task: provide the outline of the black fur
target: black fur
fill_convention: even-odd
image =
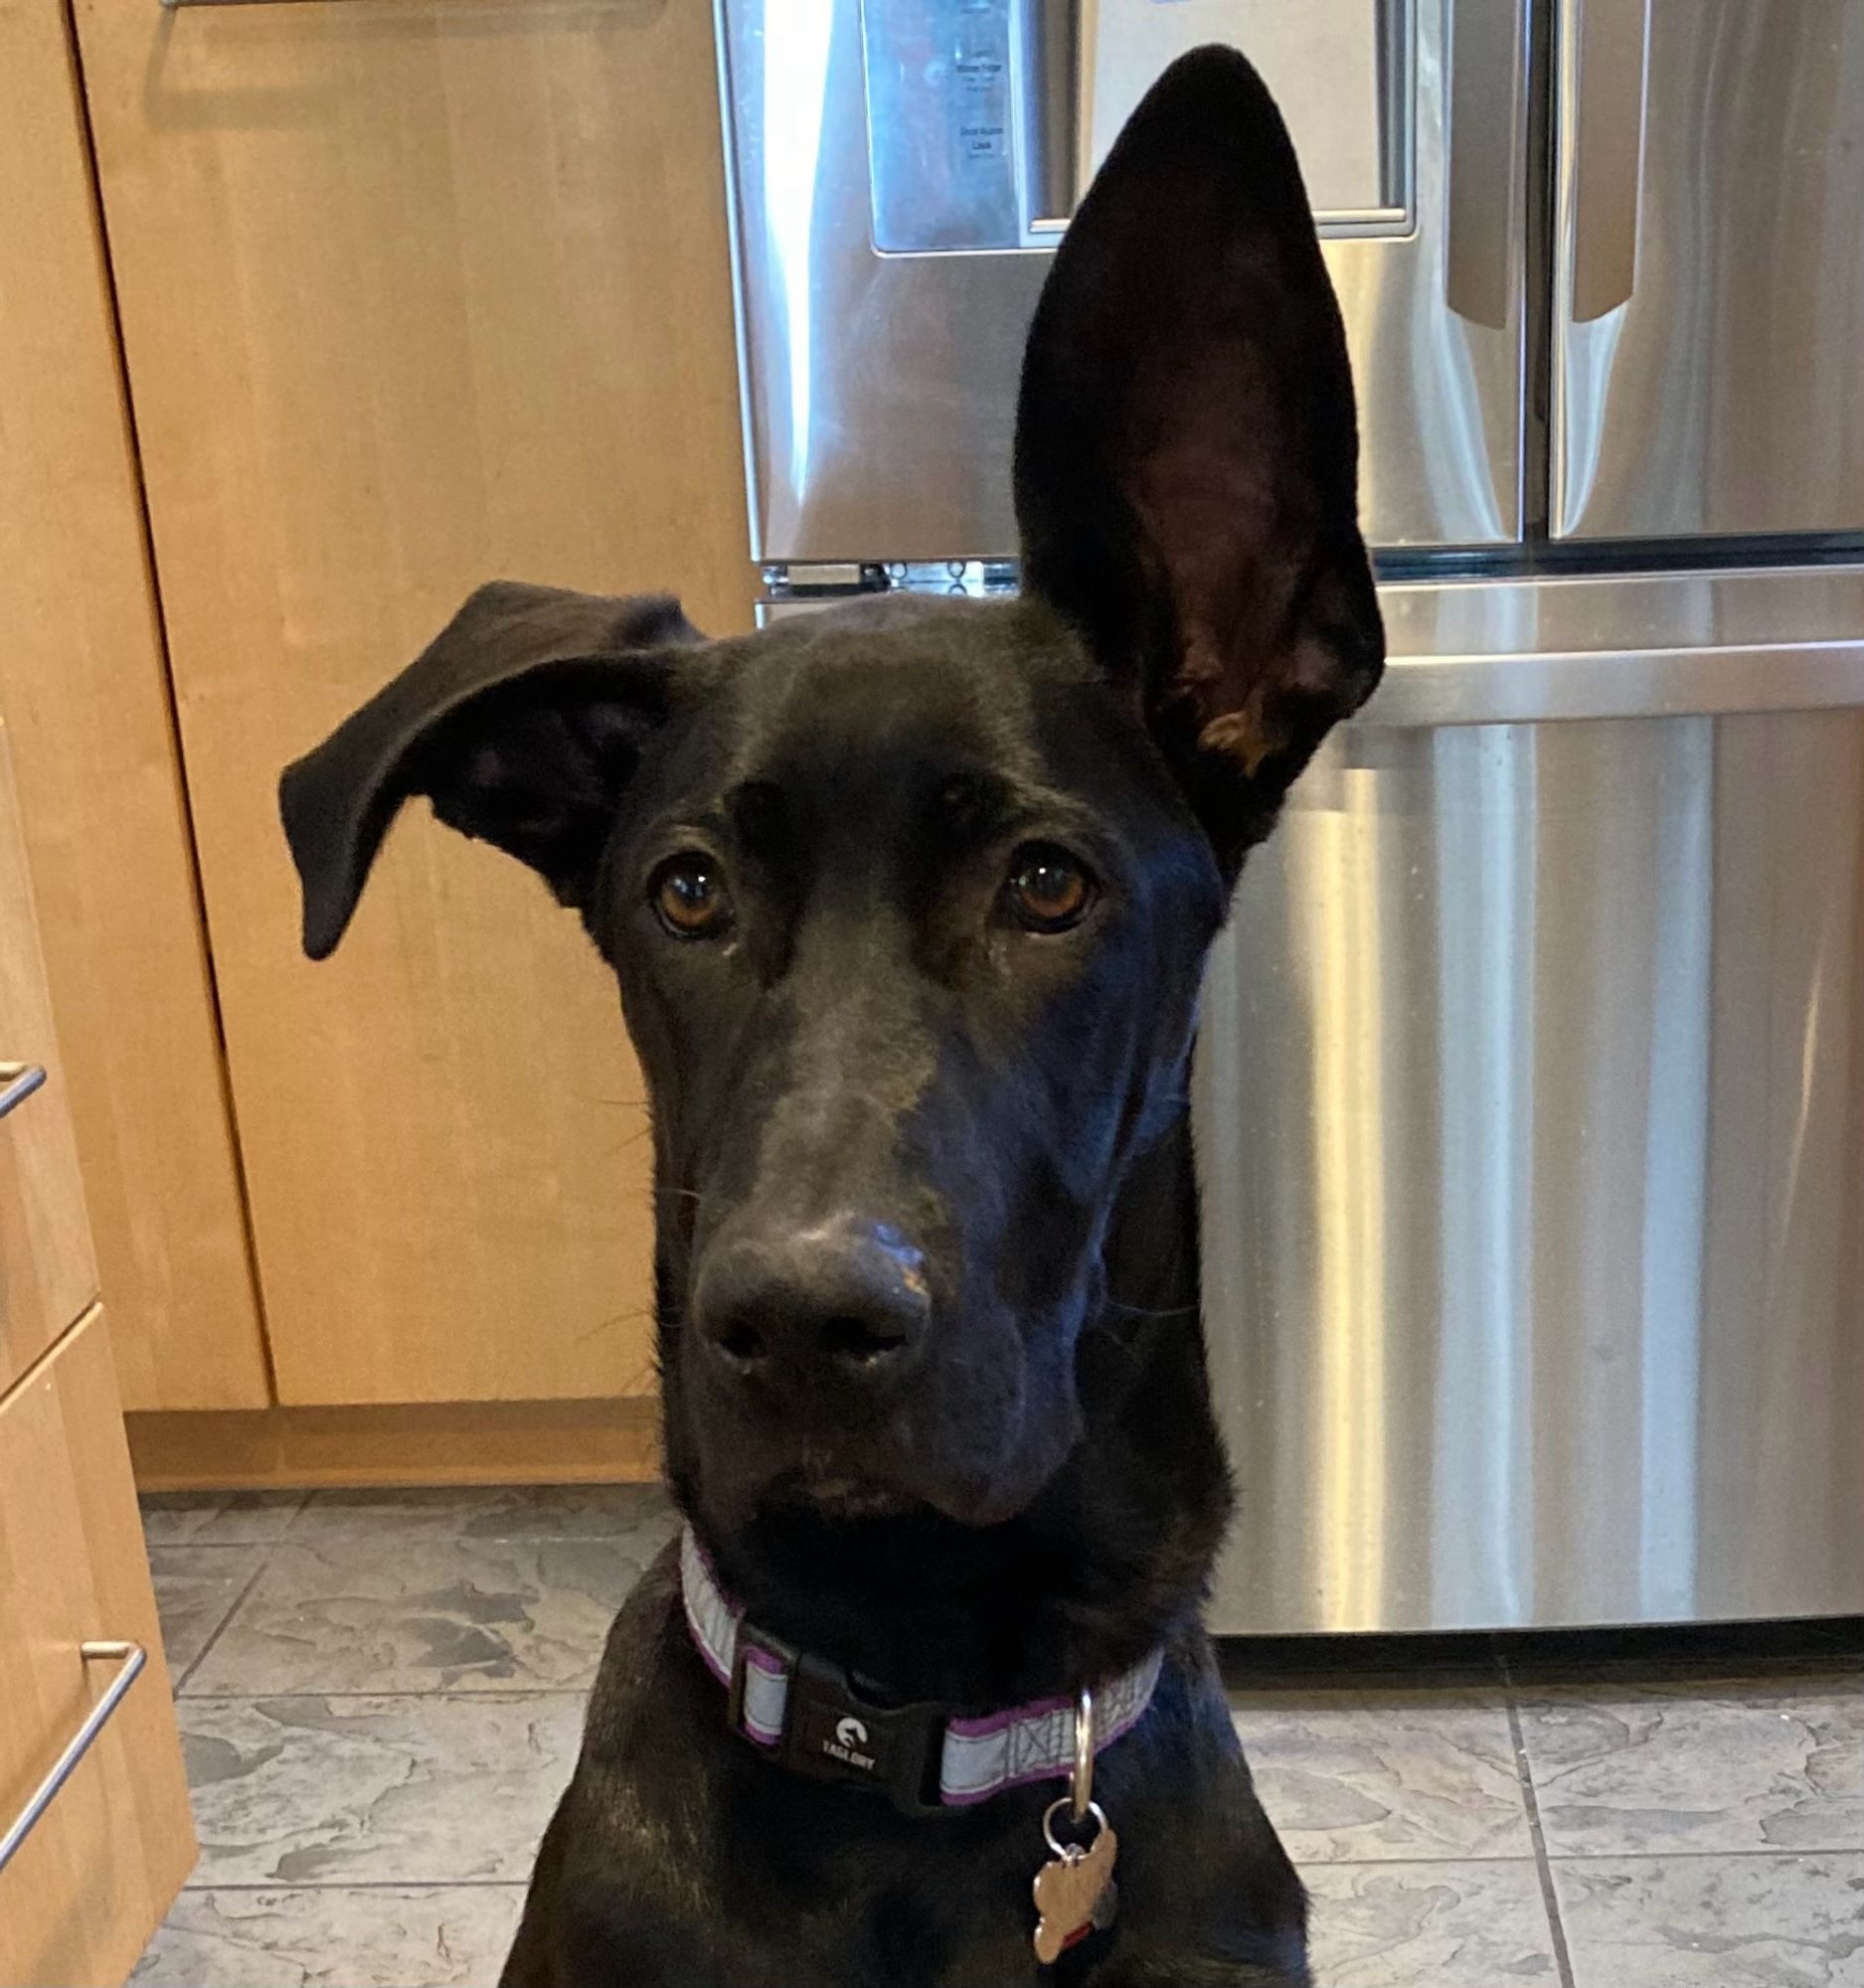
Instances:
[[[757,1623],[909,1699],[985,1711],[1102,1681],[1162,1643],[1169,1654],[1154,1709],[1101,1762],[1098,1788],[1121,1835],[1119,1919],[1049,1972],[1065,1988],[1285,1988],[1305,1981],[1303,1895],[1253,1794],[1197,1615],[1231,1495],[1205,1384],[1185,1077],[1201,970],[1238,868],[1319,739],[1378,679],[1383,638],[1355,516],[1355,419],[1343,339],[1287,137],[1260,81],[1235,54],[1206,50],[1177,64],[1140,107],[1066,238],[1031,333],[1015,460],[1030,591],[1012,605],[884,597],[707,644],[664,598],[604,601],[505,583],[477,593],[422,659],[284,777],[283,815],[305,885],[307,950],[336,945],[394,811],[409,794],[537,868],[611,963],[653,1099],[664,1450],[675,1496]],[[669,1557],[626,1602],[611,1633],[576,1776],[544,1843],[506,1988],[992,1988],[1040,1978],[1029,1948],[1043,1788],[931,1821],[903,1818],[873,1793],[795,1777],[726,1730],[724,1695],[687,1642]],[[1005,884],[1032,843],[1069,851],[1099,890],[1074,929],[1029,930]],[[664,861],[698,849],[731,890],[731,922],[696,940],[672,935],[652,904]],[[851,1358],[827,1333],[851,1307],[886,1331]]]

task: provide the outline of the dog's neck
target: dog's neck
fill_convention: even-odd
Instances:
[[[762,1519],[712,1547],[720,1577],[759,1627],[841,1664],[906,1700],[933,1700],[983,1710],[1069,1692],[1131,1667],[1198,1607],[1229,1516],[1229,1480],[1211,1410],[1199,1314],[1197,1208],[1188,1116],[1132,1165],[1115,1204],[1104,1252],[1106,1300],[1083,1334],[1077,1369],[1085,1434],[1054,1480],[1022,1515],[982,1530],[929,1514],[833,1523],[802,1513]]]

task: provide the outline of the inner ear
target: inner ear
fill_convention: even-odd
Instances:
[[[1383,637],[1368,559],[1357,527],[1357,421],[1344,334],[1291,144],[1272,99],[1247,61],[1232,49],[1206,48],[1173,64],[1134,112],[1068,230],[1038,306],[1025,357],[1014,469],[1027,584],[1075,622],[1174,763],[1221,852],[1231,862],[1267,829],[1282,793],[1330,725],[1369,695],[1383,662]]]
[[[538,871],[562,905],[588,908],[622,789],[633,774],[641,749],[663,716],[658,699],[642,698],[637,683],[631,699],[603,695],[593,686],[549,688],[518,684],[441,727],[420,754],[413,787],[429,795],[436,817],[463,834],[492,844]]]

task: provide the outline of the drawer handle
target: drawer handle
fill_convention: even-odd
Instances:
[[[146,1650],[141,1644],[128,1640],[91,1640],[80,1644],[80,1656],[86,1662],[118,1662],[123,1666],[91,1709],[24,1808],[0,1838],[0,1872],[4,1871],[112,1716],[146,1664]]]
[[[4,1119],[10,1112],[44,1084],[48,1073],[43,1066],[0,1063],[0,1119]]]

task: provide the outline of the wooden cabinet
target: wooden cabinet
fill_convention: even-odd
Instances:
[[[52,1077],[58,1107],[23,1106],[17,1137],[41,1143],[77,1135],[127,1398],[139,1408],[218,1408],[263,1404],[267,1385],[160,637],[67,10],[60,0],[11,0],[0,8],[0,710],[11,735],[49,978],[66,1060]],[[44,1017],[40,994],[0,975],[0,1057],[26,1055]],[[86,1243],[47,1294],[52,1331],[70,1322],[77,1283],[93,1292]],[[37,1148],[29,1171],[37,1193],[75,1205],[69,1168]],[[15,1261],[18,1178],[0,1158],[0,1239]],[[0,923],[14,915],[20,873],[9,849]],[[20,1324],[0,1321],[0,1383]],[[69,1214],[40,1210],[56,1229],[72,1230]]]
[[[22,845],[13,809],[4,734],[0,732],[0,1396],[96,1295],[95,1264],[76,1150],[63,1098],[64,1067],[57,1052]]]
[[[396,830],[345,947],[324,967],[299,956],[297,894],[275,818],[276,772],[419,650],[475,582],[500,574],[602,589],[676,587],[701,626],[746,626],[750,602],[724,199],[709,8],[660,0],[403,0],[164,10],[151,0],[77,0],[77,18],[278,1399],[293,1405],[635,1395],[650,1388],[648,1130],[611,984],[572,918],[517,866],[411,817]]]
[[[134,1642],[148,1652],[145,1668],[0,1878],[0,1981],[8,1988],[93,1988],[125,1980],[195,1860],[195,1839],[103,1316],[94,1307],[0,1404],[0,1830],[10,1823],[107,1686],[119,1658],[85,1660],[83,1645],[101,1640]]]

